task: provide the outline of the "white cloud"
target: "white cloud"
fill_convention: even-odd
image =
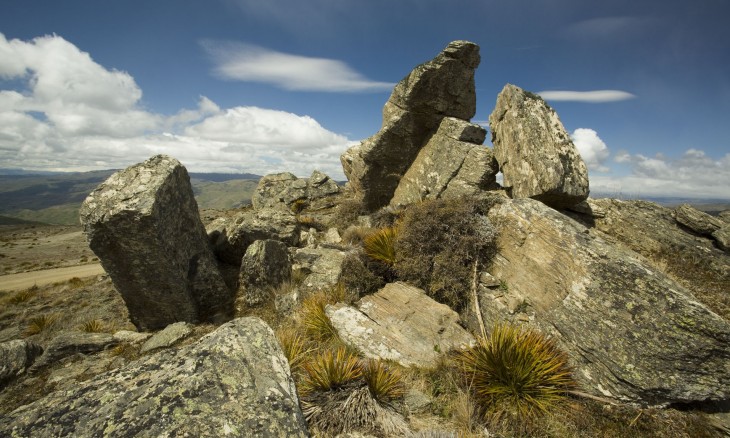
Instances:
[[[593,103],[600,103],[621,101],[636,98],[634,94],[625,91],[617,90],[605,90],[583,91],[577,91],[556,90],[552,91],[542,91],[538,93],[543,99],[550,101],[569,101]]]
[[[615,196],[617,192],[632,197],[661,196],[730,199],[730,153],[717,159],[707,156],[705,152],[695,149],[689,149],[679,158],[666,157],[661,154],[651,157],[622,151],[615,156],[614,161],[629,166],[631,175],[620,177],[599,176],[590,178],[592,191]]]
[[[223,109],[205,96],[201,96],[196,109],[183,109],[171,116],[149,112],[139,107],[142,92],[128,73],[108,69],[96,63],[90,56],[59,36],[45,36],[30,41],[8,40],[0,33],[0,77],[24,83],[24,90],[0,90],[0,167],[36,170],[83,170],[122,168],[160,153],[175,156],[192,171],[268,173],[286,171],[305,176],[318,169],[338,179],[344,178],[338,156],[353,143],[345,137],[327,130],[311,117],[253,107],[238,107]]]
[[[594,130],[585,128],[578,128],[572,133],[571,137],[581,156],[590,170],[595,170],[599,172],[607,172],[610,170],[603,164],[610,154],[607,146],[600,138]]]
[[[331,59],[308,57],[279,52],[248,44],[226,43],[205,41],[201,44],[211,56],[216,64],[215,73],[225,79],[266,83],[287,90],[333,92],[363,92],[391,90],[395,83],[371,81],[341,61]]]

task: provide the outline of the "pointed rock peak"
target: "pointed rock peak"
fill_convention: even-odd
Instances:
[[[476,68],[480,62],[479,46],[473,42],[462,40],[459,40],[450,42],[443,51],[444,55],[451,58],[460,60],[470,68]]]

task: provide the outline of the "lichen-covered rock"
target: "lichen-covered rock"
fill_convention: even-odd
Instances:
[[[339,193],[341,189],[336,182],[322,172],[315,170],[309,178],[299,178],[288,172],[267,175],[261,178],[252,198],[252,203],[255,209],[278,207],[291,208],[295,202],[300,201],[308,205],[318,200],[330,197]]]
[[[178,322],[167,326],[166,328],[151,336],[142,346],[140,350],[141,353],[145,353],[160,348],[165,348],[170,346],[183,339],[192,333],[193,327],[192,325],[184,322]]]
[[[178,350],[170,349],[137,360],[124,367],[78,383],[69,390],[55,392],[0,418],[0,435],[12,437],[41,436],[108,437],[148,436],[243,437],[309,437],[299,406],[296,390],[287,362],[271,329],[258,318],[241,318],[223,325],[196,343]]]
[[[482,146],[486,135],[486,130],[480,126],[455,118],[447,117],[442,120],[438,130],[421,150],[415,160],[401,180],[390,202],[391,206],[402,206],[428,199],[468,196],[486,190],[497,188],[496,177],[499,170],[490,148]]]
[[[537,201],[528,199],[506,201],[491,209],[487,217],[498,227],[497,252],[489,272],[505,282],[507,293],[523,298],[531,321],[556,338],[560,346],[569,353],[576,369],[575,375],[585,389],[601,396],[653,405],[710,400],[724,400],[730,397],[730,323],[696,301],[690,292],[650,265],[644,258],[632,251],[610,244],[601,237],[603,233],[591,231],[586,227]],[[506,314],[487,300],[481,302],[487,320],[507,318]]]
[[[141,330],[157,329],[178,321],[198,322],[231,312],[233,296],[225,284],[210,250],[186,169],[175,158],[159,155],[114,174],[88,196],[81,207],[80,217],[91,248],[99,259],[126,303],[131,321]]]
[[[13,340],[6,342],[0,343],[0,387],[7,380],[20,375],[30,368],[36,358],[43,353],[43,348],[31,341],[25,340]]]
[[[314,291],[326,289],[336,284],[339,280],[342,269],[342,264],[347,254],[344,251],[334,248],[319,247],[315,248],[308,247],[297,249],[293,255],[293,269],[301,272],[306,276],[300,285],[300,288],[305,291]]]
[[[675,219],[681,224],[700,235],[711,236],[713,232],[717,231],[724,226],[723,221],[693,207],[688,204],[682,204],[674,210]]]
[[[533,198],[557,208],[569,207],[586,199],[589,193],[589,183],[587,169],[584,162],[554,110],[538,96],[523,90],[508,83],[499,94],[495,108],[489,117],[495,156],[498,162],[504,178],[503,186],[510,190],[512,198]]]
[[[273,208],[262,208],[257,210],[249,209],[229,218],[220,218],[214,221],[207,227],[208,237],[216,257],[225,263],[236,266],[240,266],[243,257],[249,245],[258,240],[279,240],[290,246],[295,246],[299,243],[300,235],[300,228],[294,213],[287,209]]]
[[[31,369],[33,371],[45,366],[53,364],[62,359],[77,354],[89,354],[98,352],[118,343],[110,333],[65,332],[61,332],[59,335],[52,339],[42,355],[33,365]]]
[[[378,133],[346,151],[340,158],[350,186],[362,200],[366,209],[373,211],[388,204],[401,178],[412,164],[421,149],[437,129],[443,118],[449,116],[467,120],[474,116],[476,109],[476,98],[474,80],[474,72],[480,61],[479,48],[476,44],[465,41],[453,41],[432,60],[418,66],[395,87],[383,110],[383,124]]]
[[[327,306],[326,313],[343,341],[355,347],[366,356],[375,359],[393,360],[404,366],[435,367],[441,356],[451,351],[471,347],[476,340],[458,324],[459,318],[458,314],[447,306],[439,303],[427,296],[423,290],[399,282],[387,284],[380,292],[362,298],[354,308],[343,304]]]
[[[259,240],[249,246],[242,260],[239,279],[239,287],[244,304],[248,306],[254,306],[262,304],[270,295],[272,290],[291,278],[292,265],[287,247],[283,242],[272,240]]]

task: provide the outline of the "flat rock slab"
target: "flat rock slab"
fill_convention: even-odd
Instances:
[[[378,359],[393,360],[404,366],[431,367],[436,366],[440,357],[452,350],[466,348],[475,344],[474,338],[458,324],[459,318],[458,314],[447,306],[439,303],[427,296],[423,290],[400,282],[388,284],[377,293],[363,298],[353,307],[342,304],[327,307],[326,312],[340,336],[345,342],[358,348],[365,356]]]
[[[32,366],[32,370],[38,369],[44,366],[52,364],[67,357],[77,354],[91,354],[105,349],[118,343],[110,333],[65,332],[64,332],[52,339],[42,355]]]
[[[171,324],[161,331],[151,336],[142,346],[140,352],[144,353],[155,349],[168,347],[185,338],[192,332],[192,325],[184,322],[179,322],[177,323]]]
[[[130,437],[135,436],[246,437],[308,437],[307,427],[300,409],[297,394],[288,364],[271,329],[259,318],[240,318],[223,325],[194,344],[176,350],[170,349],[137,360],[124,367],[79,383],[69,390],[55,392],[0,418],[0,436]]]

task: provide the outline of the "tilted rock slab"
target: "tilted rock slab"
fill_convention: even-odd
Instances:
[[[45,366],[54,364],[67,357],[78,354],[82,354],[86,355],[98,352],[115,345],[119,342],[113,338],[113,335],[108,333],[98,333],[76,332],[71,331],[67,332],[63,332],[51,340],[42,355],[31,367],[31,372]]]
[[[503,187],[510,189],[512,198],[533,198],[557,208],[569,207],[586,199],[589,193],[589,183],[587,169],[584,162],[558,117],[557,113],[540,97],[508,83],[499,94],[495,108],[489,117],[495,156],[500,166],[504,178]]]
[[[267,175],[261,178],[252,197],[252,203],[255,209],[283,206],[289,208],[297,201],[302,201],[309,204],[321,199],[330,197],[339,193],[341,189],[336,182],[322,172],[315,170],[309,178],[298,178],[291,173],[287,172]]]
[[[508,200],[491,209],[487,217],[499,228],[496,256],[489,272],[507,284],[509,293],[524,297],[529,305],[527,311],[539,327],[556,338],[560,346],[568,352],[576,369],[575,376],[586,390],[601,396],[651,405],[711,400],[724,400],[730,397],[730,324],[694,299],[691,293],[651,266],[640,256],[632,251],[608,244],[597,232],[590,232],[586,227],[537,201],[529,199]],[[502,317],[485,302],[481,302],[488,320]]]
[[[476,100],[474,73],[480,61],[479,48],[476,44],[465,41],[453,41],[432,60],[418,66],[407,76],[397,84],[383,109],[383,124],[378,133],[346,151],[341,157],[344,172],[352,189],[362,198],[366,209],[373,211],[389,203],[401,178],[412,164],[421,149],[436,130],[444,117],[454,117],[465,120],[471,119],[476,111]]]
[[[0,436],[28,436],[119,437],[142,436],[247,437],[308,437],[307,428],[299,407],[298,398],[287,360],[281,350],[272,330],[259,318],[240,318],[225,324],[196,343],[178,350],[170,349],[137,360],[124,367],[76,384],[72,389],[53,393],[0,418]]]
[[[404,366],[433,367],[437,365],[439,358],[450,351],[467,348],[474,345],[475,339],[458,324],[459,318],[458,314],[447,306],[433,300],[422,290],[404,283],[399,282],[389,284],[375,294],[363,297],[354,308],[343,304],[327,306],[326,313],[343,341],[354,346],[366,356],[370,358],[392,360]]]
[[[151,330],[161,328],[178,321],[198,322],[232,310],[232,293],[225,285],[209,247],[187,172],[180,162],[168,156],[159,155],[114,174],[88,196],[81,207],[80,218],[91,247],[125,301],[132,322],[141,330]]]
[[[707,213],[696,209],[687,204],[682,204],[674,210],[675,219],[682,225],[697,233],[711,238],[715,240],[719,248],[730,254],[730,224],[728,224],[720,218],[713,217]]]
[[[471,195],[487,190],[497,188],[496,177],[499,170],[491,149],[482,145],[486,136],[486,130],[480,126],[469,122],[451,117],[447,117],[442,120],[438,130],[423,148],[401,180],[390,202],[391,206],[402,206],[429,199],[457,197]]]
[[[239,278],[239,287],[243,301],[248,307],[263,304],[270,295],[272,290],[291,278],[292,265],[287,247],[283,242],[272,240],[258,240],[249,246],[242,260]]]

